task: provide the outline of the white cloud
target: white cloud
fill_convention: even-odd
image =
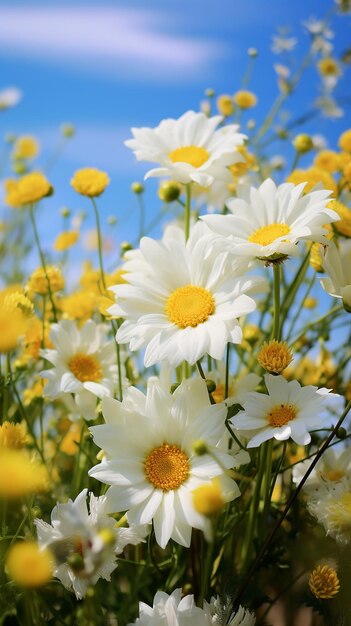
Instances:
[[[77,69],[111,76],[161,80],[165,81],[184,82],[200,77],[208,71],[208,65],[225,55],[225,45],[214,40],[174,34],[171,31],[173,26],[167,13],[159,13],[155,11],[106,6],[32,6],[20,5],[16,8],[9,6],[0,6],[0,51],[5,54],[64,64],[67,69]]]

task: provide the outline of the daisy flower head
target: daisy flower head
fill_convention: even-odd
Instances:
[[[238,125],[227,125],[221,128],[217,128],[223,120],[223,116],[214,116],[209,118],[203,113],[188,111],[178,119],[165,119],[155,128],[132,128],[134,138],[126,141],[125,145],[133,150],[138,160],[159,163],[160,167],[149,170],[145,177],[169,177],[173,180],[185,184],[195,182],[204,187],[208,187],[217,179],[231,181],[231,176],[226,166],[243,159],[237,151],[237,147],[242,145],[246,136],[238,132]]]
[[[258,188],[243,186],[238,186],[237,197],[227,201],[227,206],[232,213],[228,215],[209,215],[200,217],[214,232],[224,237],[233,254],[242,256],[255,257],[262,260],[278,260],[297,253],[296,243],[301,240],[315,241],[326,244],[326,231],[323,226],[339,219],[339,215],[326,206],[331,192],[326,190],[317,190],[303,195],[305,183],[297,185],[286,183],[276,186],[272,179],[266,179]]]
[[[115,347],[113,341],[106,341],[109,330],[108,326],[89,320],[80,328],[72,320],[62,320],[57,324],[51,326],[50,339],[54,348],[41,350],[41,356],[53,364],[53,368],[41,372],[41,376],[48,380],[44,392],[45,397],[53,399],[73,394],[76,406],[79,412],[85,419],[90,420],[96,418],[96,397],[101,398],[106,395],[112,396],[117,385],[117,366],[115,362]]]
[[[102,401],[102,411],[106,424],[91,428],[95,443],[104,450],[106,455],[102,462],[91,469],[89,475],[106,484],[111,485],[106,495],[108,511],[112,513],[126,511],[129,523],[146,524],[153,522],[156,540],[163,549],[171,539],[186,547],[190,545],[192,528],[206,529],[208,520],[194,509],[193,490],[219,477],[228,502],[239,496],[239,490],[235,482],[226,474],[226,470],[249,461],[248,453],[243,459],[242,453],[229,453],[228,446],[220,443],[224,439],[226,410],[224,405],[210,405],[206,383],[200,378],[184,380],[172,394],[161,385],[158,379],[152,377],[148,382],[147,395],[134,388],[128,388],[122,403],[106,396]],[[196,454],[200,439],[204,454]]]
[[[139,250],[131,252],[124,267],[126,271],[125,278],[128,284],[111,287],[117,297],[117,304],[108,309],[111,314],[125,319],[116,336],[118,343],[129,343],[131,351],[146,347],[144,361],[146,367],[165,360],[175,367],[185,360],[193,364],[207,352],[214,359],[222,359],[227,342],[240,343],[242,339],[242,331],[239,325],[238,318],[255,310],[256,303],[247,293],[266,288],[264,278],[241,276],[248,266],[245,260],[232,261],[228,253],[213,251],[213,236],[203,224],[197,223],[194,227],[187,243],[183,242],[183,236],[165,237],[160,242],[144,237],[141,241]]]
[[[336,483],[351,473],[351,447],[343,448],[333,446],[327,449],[323,454],[315,467],[309,476],[303,488],[306,493],[310,493],[327,481]],[[292,471],[293,482],[298,485],[313,462],[313,458],[295,464]]]
[[[322,482],[318,488],[313,491],[307,503],[308,511],[315,517],[319,523],[323,525],[327,533],[339,543],[346,545],[351,544],[351,481],[350,476],[346,476],[341,480],[337,482],[327,480]]]
[[[330,394],[330,390],[309,385],[303,387],[295,380],[288,382],[282,375],[276,376],[267,373],[264,377],[268,394],[253,392],[247,394],[247,399],[242,405],[244,410],[232,418],[231,423],[237,431],[254,431],[254,435],[248,442],[248,448],[260,446],[264,441],[274,438],[279,441],[284,441],[290,438],[299,445],[307,445],[311,440],[310,431],[322,427],[324,423],[322,413],[325,406],[326,395],[334,396],[337,394]]]
[[[122,552],[125,546],[129,543],[136,545],[144,539],[146,533],[145,527],[117,529],[115,520],[106,514],[105,508],[106,502],[106,496],[96,497],[91,492],[88,509],[87,502],[87,489],[84,489],[74,501],[70,500],[64,504],[57,504],[51,512],[51,525],[40,519],[35,520],[39,544],[43,549],[48,548],[53,553],[55,560],[53,575],[60,580],[67,589],[72,589],[79,600],[84,596],[89,586],[95,584],[100,577],[109,581],[111,573],[117,566],[116,555]]]
[[[139,604],[139,616],[135,622],[128,624],[128,626],[187,626],[190,624],[193,626],[221,626],[225,624],[229,626],[254,626],[256,621],[254,614],[240,606],[234,614],[229,615],[229,621],[227,618],[228,611],[226,607],[223,608],[218,598],[212,598],[210,605],[205,601],[203,610],[195,605],[194,595],[187,595],[182,598],[182,589],[177,589],[170,595],[159,590],[155,595],[152,608],[141,601]]]
[[[333,297],[342,299],[343,305],[347,312],[351,312],[351,246],[349,241],[339,243],[339,248],[331,241],[323,259],[323,268],[327,275],[327,277],[320,280],[321,285],[326,292]]]

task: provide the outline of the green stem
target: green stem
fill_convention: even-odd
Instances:
[[[187,241],[189,237],[190,232],[190,228],[191,206],[191,183],[190,183],[185,186],[186,193],[185,212],[185,240]]]
[[[272,339],[280,340],[280,264],[276,264],[273,268],[274,274],[274,284],[273,288],[274,304],[273,325],[272,334]]]
[[[91,201],[94,209],[96,225],[98,241],[98,251],[100,271],[101,281],[104,290],[106,291],[107,287],[106,286],[104,271],[103,265],[102,248],[102,242],[100,222],[98,208],[95,199],[91,196]]]
[[[52,292],[49,277],[47,272],[47,268],[44,255],[42,250],[38,233],[35,220],[34,213],[33,204],[29,204],[29,212],[34,234],[35,241],[37,246],[41,262],[42,267],[47,281],[48,287],[48,291],[54,317],[54,321],[57,322],[57,314]]]

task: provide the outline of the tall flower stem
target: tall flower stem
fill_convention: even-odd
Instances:
[[[29,212],[34,234],[36,244],[41,262],[42,267],[47,281],[48,287],[48,291],[54,317],[54,321],[57,322],[57,314],[50,283],[49,277],[47,272],[47,268],[45,258],[41,246],[34,215],[34,211],[33,204],[29,204]]]
[[[273,289],[274,305],[273,322],[272,335],[272,339],[280,340],[280,277],[281,279],[280,263],[273,265],[274,279]]]
[[[185,186],[186,195],[185,210],[185,240],[187,241],[189,237],[190,232],[190,228],[191,206],[191,183],[190,183]]]
[[[104,269],[103,264],[102,245],[102,241],[100,221],[98,209],[95,199],[91,197],[92,204],[94,209],[98,242],[98,251],[100,272],[101,284],[105,293],[107,290],[107,285],[106,285]],[[120,348],[119,344],[115,338],[116,352],[118,375],[119,398],[121,402],[123,398],[122,383],[122,378],[121,361]],[[114,322],[111,319],[111,325],[115,336],[117,332],[118,328],[116,329]]]

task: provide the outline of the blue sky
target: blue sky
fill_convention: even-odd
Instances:
[[[137,218],[137,204],[129,189],[131,181],[142,179],[149,164],[136,164],[133,156],[123,145],[131,126],[155,126],[163,117],[177,117],[189,109],[197,109],[206,87],[213,87],[217,93],[232,93],[239,88],[248,63],[247,48],[255,46],[259,51],[250,87],[257,93],[260,102],[254,115],[259,122],[263,118],[277,93],[276,77],[272,63],[285,61],[284,55],[276,56],[270,51],[271,39],[278,26],[287,26],[300,42],[296,57],[300,59],[308,44],[308,37],[301,27],[301,21],[312,15],[323,18],[333,5],[332,0],[313,0],[293,2],[278,0],[152,0],[146,1],[128,0],[95,2],[70,0],[33,2],[14,1],[0,3],[0,37],[1,87],[16,85],[23,91],[23,101],[0,117],[1,132],[36,134],[42,146],[42,154],[37,165],[44,163],[59,141],[59,127],[62,122],[73,122],[78,134],[70,142],[60,160],[49,174],[57,192],[41,211],[40,225],[43,237],[50,243],[60,228],[59,208],[65,204],[75,211],[89,206],[70,189],[69,181],[75,169],[86,166],[96,166],[109,172],[112,183],[100,203],[104,227],[115,244],[131,237],[131,225]],[[304,112],[316,96],[318,81],[317,72],[310,70],[292,101],[293,109]],[[332,21],[336,57],[350,45],[350,16],[334,16]],[[308,131],[326,134],[333,148],[339,133],[348,125],[347,118],[334,121],[319,119],[310,124]],[[156,201],[152,192],[147,197],[147,209],[150,220],[156,209]],[[113,214],[120,220],[116,228],[107,227],[106,217]],[[336,95],[347,97],[345,80]],[[150,182],[150,188],[154,191],[156,183]]]

